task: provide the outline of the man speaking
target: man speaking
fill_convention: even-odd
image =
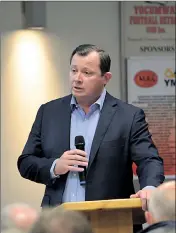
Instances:
[[[84,44],[77,47],[73,52],[70,59],[70,72],[71,94],[62,98],[54,100],[41,106],[38,111],[36,118],[21,156],[18,158],[18,166],[21,176],[32,181],[46,185],[46,189],[42,202],[42,206],[55,206],[65,202],[113,199],[122,198],[139,197],[142,199],[143,207],[145,210],[146,201],[149,197],[152,189],[161,184],[164,180],[163,163],[151,138],[145,118],[143,110],[115,98],[106,91],[105,87],[112,77],[110,70],[111,60],[109,55],[102,49],[94,45]],[[134,195],[132,164],[134,162],[137,166],[137,172],[140,184],[140,191]],[[84,149],[80,149],[77,145],[76,136],[81,136],[84,144]],[[81,182],[79,172],[85,172],[85,182]]]

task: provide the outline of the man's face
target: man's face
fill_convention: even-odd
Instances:
[[[99,55],[97,52],[93,51],[86,56],[81,56],[77,54],[74,55],[72,59],[70,69],[70,73],[71,89],[72,93],[76,98],[78,102],[90,102],[96,100],[100,95],[103,89],[105,84],[107,84],[112,75],[108,72],[103,75],[101,74],[100,65],[100,60]]]

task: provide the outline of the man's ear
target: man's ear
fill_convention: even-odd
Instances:
[[[154,223],[154,220],[151,213],[149,211],[145,211],[145,216],[146,222],[150,225]]]
[[[112,73],[110,72],[106,72],[104,75],[104,84],[106,85],[112,77]]]

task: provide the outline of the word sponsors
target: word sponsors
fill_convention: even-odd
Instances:
[[[158,46],[154,46],[150,45],[152,46],[140,46],[140,52],[174,52],[176,51],[175,46],[176,45],[170,45]]]

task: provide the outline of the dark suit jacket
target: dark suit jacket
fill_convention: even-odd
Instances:
[[[157,186],[164,181],[163,163],[162,159],[158,156],[158,152],[153,143],[148,128],[143,110],[123,102],[113,97],[107,93],[93,141],[87,171],[87,178],[85,200],[97,200],[123,198],[129,198],[134,192],[133,183],[132,162],[134,161],[138,166],[137,171],[141,189],[147,185]],[[54,206],[61,203],[67,177],[68,174],[62,175],[53,183],[50,177],[50,169],[54,160],[62,155],[66,151],[70,149],[70,132],[71,110],[70,105],[71,95],[55,100],[41,106],[38,112],[27,142],[21,155],[18,160],[18,166],[21,176],[32,181],[46,185],[46,189],[42,203],[42,205],[49,205]]]

